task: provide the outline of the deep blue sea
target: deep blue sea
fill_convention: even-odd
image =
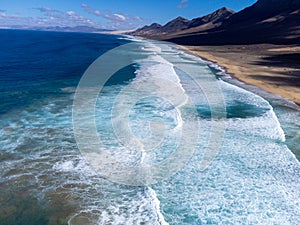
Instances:
[[[300,224],[300,166],[299,161],[300,127],[299,112],[293,104],[255,88],[241,84],[224,75],[219,68],[169,43],[139,40],[130,37],[100,34],[70,33],[13,30],[0,30],[0,225],[125,224],[177,224]],[[95,129],[104,149],[109,153],[105,156],[93,150],[97,143],[89,129],[90,111]],[[116,70],[103,85],[102,91],[97,89],[106,72],[112,68]],[[87,94],[95,92],[98,100],[90,102]],[[83,83],[88,74],[93,74],[92,82]],[[94,110],[88,111],[89,106],[94,106]],[[81,112],[76,112],[77,103]]]

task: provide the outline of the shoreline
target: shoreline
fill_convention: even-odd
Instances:
[[[264,44],[263,45],[221,46],[184,46],[180,45],[180,47],[189,51],[203,59],[216,64],[224,68],[226,73],[236,80],[243,84],[256,87],[274,95],[279,95],[282,99],[292,101],[295,105],[295,109],[300,109],[300,85],[296,82],[300,82],[299,78],[295,77],[300,73],[300,68],[294,60],[297,60],[297,53],[299,46],[283,46]],[[270,60],[276,57],[285,56],[282,60],[282,62],[278,60],[274,62]],[[270,62],[264,60],[269,58]]]
[[[222,69],[227,77],[219,76],[224,81],[240,87],[274,101],[280,101],[279,105],[284,105],[295,110],[300,111],[300,55],[300,45],[285,45],[263,44],[241,45],[207,46],[195,46],[181,45],[171,42],[165,42],[176,45],[183,50],[195,55],[208,62],[216,65]],[[152,40],[139,36],[133,36],[136,38],[142,40]],[[278,55],[279,60],[272,62],[272,55],[275,59]],[[270,61],[264,62],[264,58]],[[284,56],[283,57],[280,62],[280,56]],[[234,50],[231,52],[227,50]],[[290,56],[291,60],[287,57]]]
[[[300,162],[300,152],[298,146],[299,140],[299,127],[300,123],[290,119],[293,118],[298,118],[300,115],[300,104],[273,91],[274,90],[266,89],[264,85],[260,86],[255,83],[250,82],[246,79],[240,79],[240,76],[232,72],[233,69],[228,65],[224,63],[220,63],[216,60],[211,60],[217,58],[209,57],[203,57],[209,55],[209,52],[205,54],[201,51],[195,51],[195,46],[186,46],[178,45],[182,50],[201,58],[203,60],[210,66],[220,72],[217,73],[218,77],[223,81],[246,90],[260,96],[268,101],[271,105],[279,121],[280,126],[283,130],[286,139],[284,142],[289,149],[292,153],[298,162]],[[300,90],[300,86],[295,88],[298,90],[298,97]],[[235,62],[238,63],[239,61]],[[300,76],[300,70],[299,73]]]

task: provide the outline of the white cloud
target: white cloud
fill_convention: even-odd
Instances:
[[[5,17],[6,15],[5,11],[3,10],[1,10],[0,13],[0,17]]]
[[[96,10],[95,9],[94,14],[98,16],[99,15],[100,16],[101,15],[100,11]]]
[[[33,27],[37,26],[42,27],[50,27],[55,26],[64,27],[87,26],[91,26],[95,28],[104,28],[99,22],[95,22],[88,18],[82,16],[73,11],[66,11],[66,12],[58,10],[45,7],[33,8],[41,12],[42,16],[38,17],[24,17],[17,15],[11,15],[4,12],[0,11],[0,22],[1,26],[14,27]]]
[[[109,28],[114,29],[134,29],[144,24],[149,22],[149,20],[146,20],[138,16],[133,16],[121,13],[103,13],[99,10],[93,8],[86,4],[81,4],[82,8],[86,10],[88,12],[96,16],[101,17],[107,20],[108,22]]]
[[[28,28],[37,26],[40,27],[56,27],[54,26],[63,27],[88,26],[101,29],[135,29],[140,26],[150,22],[149,20],[146,20],[138,16],[132,16],[127,14],[119,13],[102,13],[100,10],[94,9],[86,4],[81,4],[81,6],[85,11],[97,17],[93,19],[85,17],[72,10],[62,11],[55,9],[47,7],[33,8],[41,13],[41,16],[33,17],[26,17],[18,15],[14,15],[10,14],[4,10],[0,10],[0,21],[1,27],[26,27]]]
[[[102,16],[102,15],[99,10],[94,9],[89,6],[86,4],[81,4],[82,9],[83,8],[88,12],[97,16]]]
[[[38,10],[43,13],[44,16],[47,22],[51,21],[52,24],[56,23],[57,25],[62,26],[92,26],[98,28],[102,28],[102,26],[98,23],[92,21],[88,18],[86,18],[78,14],[74,11],[67,11],[65,12],[54,9],[49,8],[45,8],[41,7],[43,8],[35,8]]]
[[[141,21],[142,23],[143,19],[142,18],[138,16],[134,16],[134,19],[138,21]]]
[[[70,16],[73,16],[77,14],[73,11],[67,11],[66,14]]]
[[[52,11],[51,8],[43,7],[37,7],[39,8],[34,8],[42,12],[47,12]]]
[[[126,19],[127,18],[123,15],[119,14],[112,14],[117,17],[115,18],[121,19],[119,20],[125,21]]]
[[[179,4],[178,3],[177,8],[181,8],[180,9],[188,7],[187,2],[188,4],[188,0],[181,0]]]

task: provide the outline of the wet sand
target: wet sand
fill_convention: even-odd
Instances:
[[[295,45],[288,46],[265,44],[260,44],[258,45],[210,46],[183,46],[191,51],[195,54],[203,58],[216,63],[222,67],[226,68],[227,72],[235,78],[245,83],[253,85],[265,90],[271,93],[276,94],[293,101],[300,106],[300,46],[293,46]]]

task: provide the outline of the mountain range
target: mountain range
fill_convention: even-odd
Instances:
[[[47,31],[67,32],[74,32],[93,33],[103,33],[112,32],[113,30],[97,28],[89,26],[72,26],[74,27],[66,26],[30,26],[14,25],[16,26],[4,27],[0,27],[0,29],[15,29],[28,30]]]
[[[187,45],[205,45],[238,44],[257,44],[261,43],[284,44],[296,44],[300,43],[300,0],[258,0],[256,3],[238,12],[232,10],[224,7],[210,14],[190,20],[182,17],[178,17],[164,25],[154,23],[149,26],[145,26],[129,34],[157,40],[164,40]]]

